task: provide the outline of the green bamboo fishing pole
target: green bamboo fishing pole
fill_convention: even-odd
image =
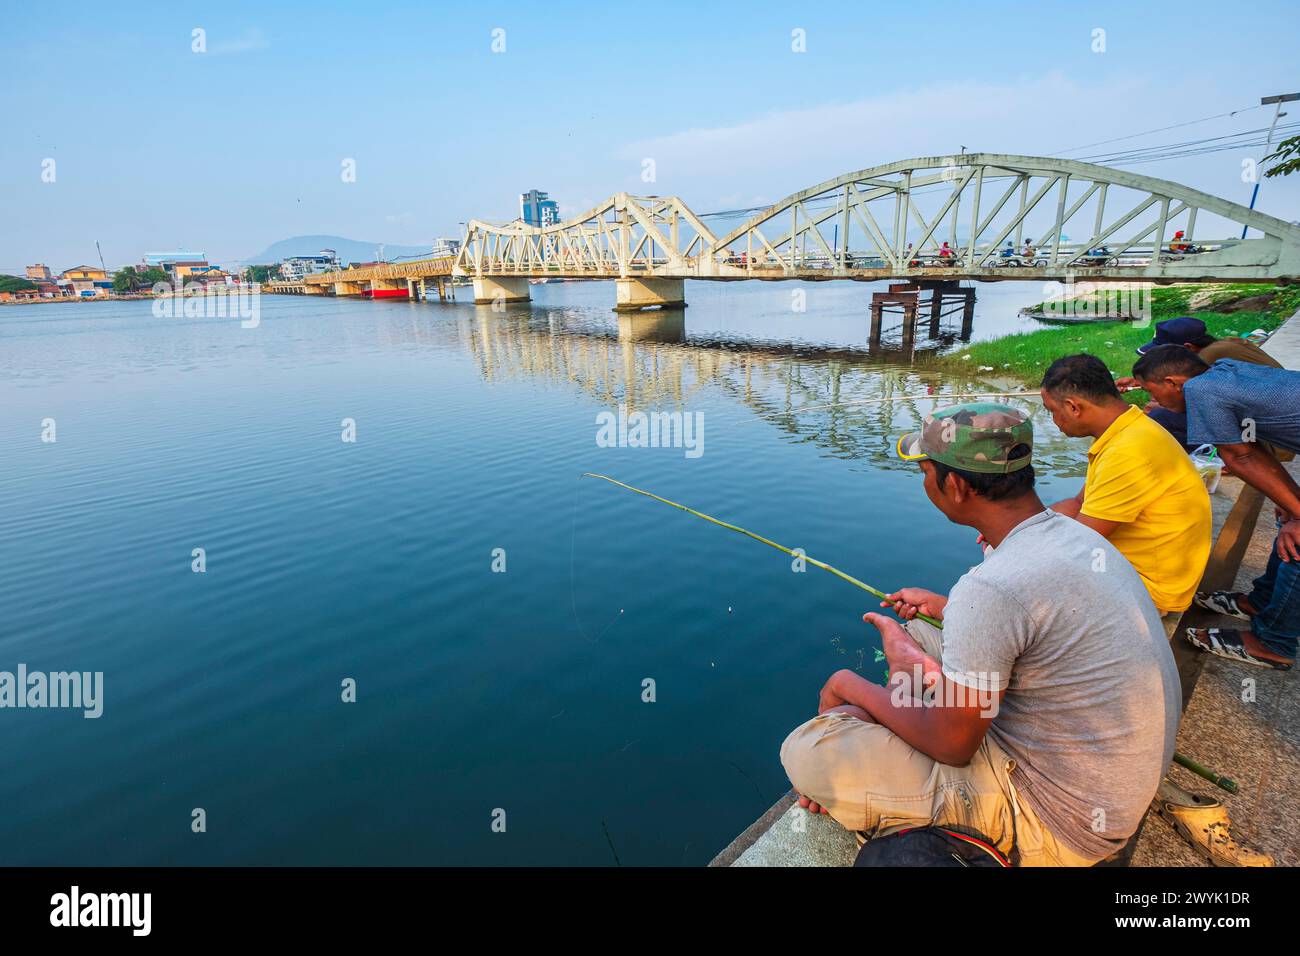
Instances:
[[[733,524],[718,519],[681,504],[627,484],[602,474],[592,473],[583,473],[582,477],[598,478],[633,492],[655,500],[724,528],[739,533],[792,556],[798,557],[884,600],[889,600],[889,595],[832,566],[806,555],[800,555],[785,546]],[[1230,793],[1237,793],[1237,785],[1230,779],[1219,775],[1210,769],[1181,754],[1175,753],[1175,762]],[[942,621],[918,612],[917,617],[939,628],[943,626]]]
[[[1191,758],[1176,752],[1174,756],[1174,762],[1213,783],[1231,794],[1237,794],[1239,790],[1238,786],[1231,778],[1223,777]]]
[[[624,483],[605,475],[593,473],[584,473],[582,477],[598,478],[633,492],[653,499],[727,529],[741,534],[814,565],[884,600],[889,600],[888,594],[863,582],[856,578],[830,565],[806,555],[798,554],[792,549],[733,524],[728,523],[678,503]],[[918,613],[917,617],[937,627],[942,627],[941,622],[933,617]]]

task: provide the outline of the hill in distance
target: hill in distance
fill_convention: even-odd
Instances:
[[[376,261],[381,243],[361,241],[330,235],[311,235],[294,237],[277,241],[258,254],[243,259],[244,264],[274,264],[287,257],[299,255],[314,255],[327,248],[335,251],[343,263]],[[391,261],[400,258],[432,255],[432,243],[426,246],[416,246],[385,243],[383,252],[385,260]]]

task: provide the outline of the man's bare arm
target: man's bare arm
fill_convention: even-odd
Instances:
[[[1082,487],[1079,492],[1074,496],[1063,500],[1051,505],[1051,510],[1059,514],[1069,517],[1078,518],[1084,501],[1084,490]]]
[[[912,700],[910,705],[894,704],[892,689],[872,683],[851,670],[841,670],[832,675],[828,686],[841,701],[861,708],[875,721],[886,727],[915,749],[941,763],[956,766],[968,764],[980,745],[1002,699],[1002,693],[977,693],[951,682],[939,672],[935,675],[934,702],[928,705],[918,700]]]
[[[1283,561],[1300,561],[1300,488],[1288,472],[1271,453],[1261,448],[1255,442],[1216,446],[1229,471],[1268,497],[1286,517],[1275,542],[1278,555]]]
[[[844,703],[861,708],[873,720],[887,727],[915,749],[944,764],[965,766],[978,749],[1002,699],[1002,692],[977,693],[946,679],[937,660],[927,655],[900,624],[879,614],[869,613],[863,618],[878,629],[891,671],[890,687],[877,686],[849,669],[834,673],[822,693],[819,706],[821,712]],[[915,699],[925,692],[931,703]],[[912,683],[898,684],[901,679]]]
[[[1254,442],[1217,446],[1220,455],[1233,473],[1265,495],[1291,517],[1300,517],[1300,487],[1273,455]]]

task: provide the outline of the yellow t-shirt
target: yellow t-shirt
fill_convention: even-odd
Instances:
[[[1115,420],[1090,449],[1081,515],[1120,523],[1108,540],[1125,556],[1141,576],[1154,603],[1160,611],[1182,611],[1190,606],[1211,550],[1212,521],[1211,504],[1204,483],[1187,454],[1169,432],[1133,406]]]

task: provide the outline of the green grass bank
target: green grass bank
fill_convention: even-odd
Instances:
[[[1036,387],[1050,362],[1064,355],[1085,352],[1101,358],[1117,377],[1130,374],[1137,357],[1134,349],[1154,336],[1154,323],[1179,316],[1192,315],[1204,321],[1210,334],[1216,337],[1244,336],[1258,328],[1271,331],[1300,307],[1300,287],[1280,287],[1269,284],[1226,284],[1159,287],[1152,290],[1152,323],[1112,322],[1082,325],[1046,325],[1041,329],[977,343],[935,359],[940,367],[959,368],[968,373],[982,369],[1019,378]],[[1145,392],[1129,392],[1130,401],[1146,402]]]

